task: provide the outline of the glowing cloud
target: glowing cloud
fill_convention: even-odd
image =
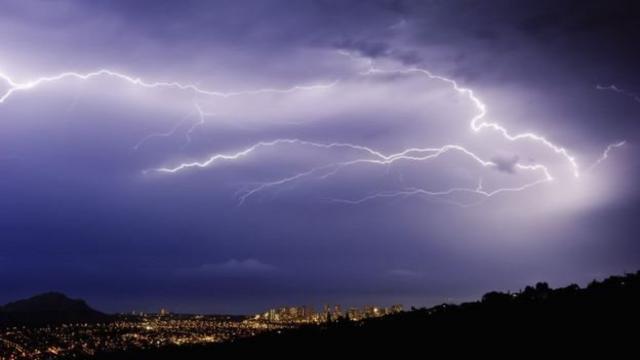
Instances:
[[[273,140],[262,140],[235,152],[215,153],[200,161],[183,162],[173,166],[156,168],[155,172],[173,174],[194,168],[206,168],[222,162],[238,161],[265,148],[275,148],[282,145],[309,147],[319,149],[344,149],[361,153],[361,158],[331,162],[305,170],[295,174],[259,184],[242,192],[239,197],[240,204],[244,203],[249,197],[265,189],[279,186],[312,176],[322,179],[332,176],[342,169],[362,164],[389,165],[398,161],[426,161],[437,158],[451,151],[458,152],[471,159],[481,167],[503,169],[504,165],[500,161],[483,159],[480,155],[459,144],[447,144],[435,147],[410,147],[398,152],[386,154],[369,146],[345,142],[329,142],[325,143],[295,138],[280,138]],[[461,86],[453,79],[433,73],[423,68],[380,69],[375,66],[373,60],[359,57],[341,50],[340,55],[345,55],[352,59],[366,62],[367,70],[357,76],[370,77],[385,75],[422,76],[445,85],[459,95],[468,100],[476,111],[469,121],[469,126],[473,133],[480,133],[485,129],[495,131],[505,140],[511,142],[529,141],[564,158],[575,178],[580,177],[580,168],[574,156],[564,147],[549,140],[543,135],[531,132],[513,133],[502,125],[486,120],[488,107],[471,89]],[[149,82],[137,77],[105,69],[87,73],[67,72],[23,82],[16,81],[6,74],[0,73],[0,78],[9,86],[0,97],[0,105],[19,92],[25,92],[46,84],[67,80],[87,81],[97,77],[112,77],[135,86],[146,88],[166,88],[191,92],[196,95],[226,98],[267,94],[288,94],[296,92],[333,89],[341,80],[315,85],[295,85],[284,89],[272,88],[227,92],[204,89],[195,85],[176,82]],[[548,166],[540,163],[521,164],[516,156],[509,165],[509,169],[538,172],[543,176],[519,186],[499,187],[490,191],[484,190],[481,184],[476,187],[453,187],[441,190],[430,190],[414,188],[380,192],[354,200],[332,199],[336,202],[356,204],[379,198],[402,197],[417,195],[443,198],[458,193],[470,193],[485,199],[499,194],[523,191],[540,184],[554,179]],[[169,131],[149,134],[134,145],[135,151],[152,138],[173,136],[190,117],[197,113],[197,121],[190,125],[185,133],[186,144],[190,143],[193,132],[205,122],[205,117],[215,115],[204,111],[200,103],[194,101],[195,110],[183,118]],[[626,144],[622,141],[608,146],[601,157],[587,169],[592,170],[608,158],[610,150]],[[598,86],[598,90],[609,90],[627,94],[622,90],[612,85],[607,87]],[[463,206],[470,205],[457,203]]]

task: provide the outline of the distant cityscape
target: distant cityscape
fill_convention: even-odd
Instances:
[[[157,313],[149,314],[138,312],[114,315],[112,321],[95,323],[71,323],[43,326],[11,326],[0,329],[0,360],[39,360],[88,356],[103,352],[112,352],[141,349],[222,342],[256,335],[263,332],[294,328],[306,324],[318,324],[334,321],[355,321],[382,316],[403,311],[402,305],[394,305],[389,307],[365,306],[361,308],[351,307],[343,311],[340,305],[324,306],[320,312],[309,306],[293,307],[282,307],[268,310],[263,313],[252,316],[229,316],[173,314],[166,309],[162,309]]]
[[[303,307],[283,307],[275,309],[271,309],[263,313],[254,316],[254,320],[259,321],[265,321],[271,323],[319,323],[328,321],[345,320],[358,321],[368,318],[372,318],[400,312],[403,311],[403,306],[398,304],[387,307],[380,307],[369,305],[362,308],[351,307],[343,311],[341,305],[332,305],[334,306],[325,305],[321,311],[317,312],[311,307],[301,306]]]

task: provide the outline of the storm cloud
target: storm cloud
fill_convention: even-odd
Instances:
[[[638,121],[640,105],[624,93],[599,89],[598,84],[640,94],[639,5],[633,1],[285,1],[15,1],[0,4],[0,95],[17,88],[0,105],[0,303],[52,289],[86,299],[105,311],[158,310],[213,312],[252,312],[283,304],[364,303],[427,305],[447,299],[467,299],[493,289],[516,289],[542,279],[555,286],[635,269],[640,265],[640,249],[637,241]],[[511,134],[536,134],[514,140],[492,127],[474,128],[473,119],[482,114],[482,122],[502,125]],[[32,85],[30,81],[67,72],[84,75],[109,70],[87,78],[69,76]],[[594,168],[609,145],[626,140]],[[576,178],[572,160],[581,171]]]

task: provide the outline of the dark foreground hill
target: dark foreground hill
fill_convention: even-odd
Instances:
[[[110,319],[110,317],[89,307],[84,300],[71,299],[60,293],[51,292],[31,297],[32,298],[12,302],[0,307],[0,326],[9,326],[24,325],[29,326],[52,325],[64,323],[92,323],[106,321]]]
[[[420,358],[433,357],[434,351],[456,354],[460,353],[506,355],[520,357],[531,353],[557,355],[559,351],[574,353],[590,353],[595,350],[618,351],[637,351],[640,326],[640,272],[633,274],[611,277],[601,282],[592,282],[586,289],[573,285],[552,290],[543,282],[514,294],[493,292],[487,294],[479,301],[455,305],[442,305],[427,309],[415,309],[408,312],[360,322],[340,321],[334,323],[266,334],[229,343],[206,346],[164,348],[155,350],[102,355],[100,359],[198,359],[231,358],[237,356],[271,356],[304,358],[320,356],[356,355],[360,358],[394,354],[393,358]]]

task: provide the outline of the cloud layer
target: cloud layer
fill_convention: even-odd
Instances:
[[[637,8],[633,1],[613,4],[535,1],[514,6],[511,2],[305,1],[67,2],[9,1],[1,4],[0,94],[40,77],[71,71],[86,75],[104,68],[112,70],[82,81],[77,75],[16,91],[0,105],[0,280],[5,284],[4,301],[44,290],[63,290],[110,310],[164,306],[192,311],[252,311],[279,304],[397,302],[420,305],[445,298],[468,298],[488,289],[517,287],[539,279],[562,283],[637,267],[637,180],[638,102],[621,92],[599,90],[597,84],[638,92]],[[481,110],[473,99],[447,82],[410,69],[426,69],[469,90],[487,107],[484,121],[499,124],[514,134],[533,132],[566,149],[584,172],[576,180],[567,156],[532,138],[510,141],[497,129],[473,130],[472,120]],[[213,162],[172,173],[154,171],[191,163],[203,164],[219,154]],[[547,180],[542,163],[555,180]]]

